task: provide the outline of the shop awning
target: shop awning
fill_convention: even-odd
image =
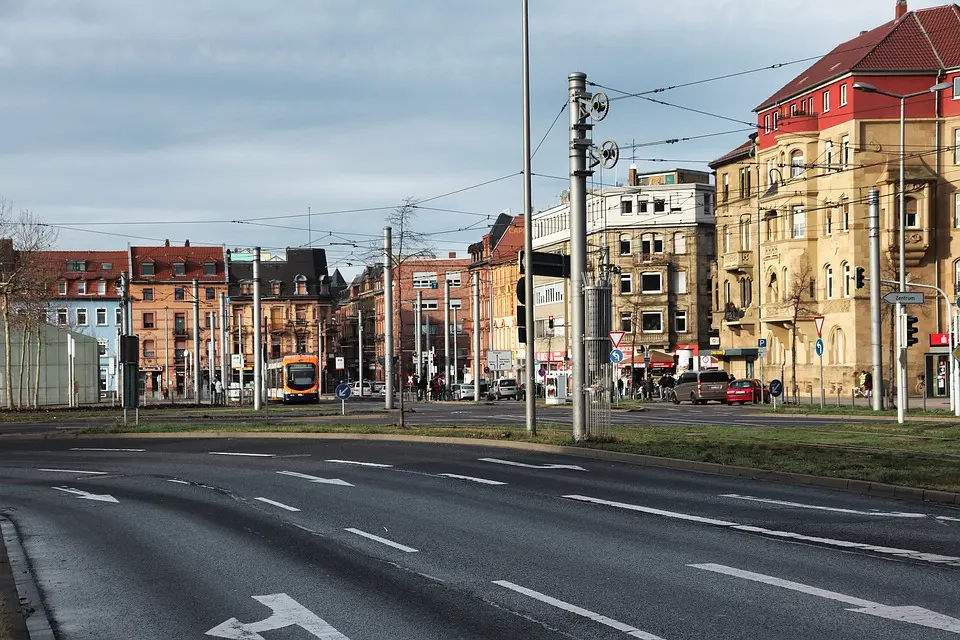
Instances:
[[[650,351],[650,366],[651,370],[666,369],[670,369],[674,367],[674,356],[654,350]],[[643,368],[645,365],[645,360],[642,352],[627,358],[619,364],[622,367],[630,367]]]

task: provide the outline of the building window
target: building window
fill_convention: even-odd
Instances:
[[[646,233],[641,235],[641,253],[648,256],[652,253],[653,245],[653,234]]]
[[[686,239],[684,233],[679,232],[674,234],[674,254],[686,254]]]
[[[239,286],[240,291],[240,295],[252,295],[253,291],[253,284],[250,282],[241,282]]]
[[[174,299],[178,301],[185,300],[185,289],[182,287],[176,287],[174,290]]]
[[[97,294],[101,296],[106,294],[106,280],[100,280],[97,284]]]
[[[143,312],[142,317],[142,325],[144,329],[155,329],[155,314],[152,312]]]
[[[143,340],[143,356],[146,358],[151,358],[155,357],[155,340],[151,339]]]
[[[686,310],[677,310],[675,313],[675,332],[680,334],[687,333],[688,330],[687,325],[687,314]]]
[[[731,237],[731,231],[728,226],[724,226],[722,230],[723,244],[723,253],[730,253]]]
[[[906,228],[919,228],[918,207],[917,199],[907,197],[906,200],[906,209],[905,224]]]
[[[113,269],[113,263],[107,262],[105,262],[101,264],[101,270],[104,271],[112,271]]]
[[[155,266],[153,262],[143,262],[141,265],[141,276],[151,276],[155,275]]]
[[[461,272],[447,272],[445,277],[451,288],[457,288],[461,287],[462,283]]]
[[[799,178],[803,177],[805,168],[805,162],[803,152],[800,150],[794,150],[790,156],[790,172],[791,178]]]
[[[207,287],[205,290],[205,300],[211,301],[216,299],[216,292],[215,288],[211,287]]]
[[[294,278],[295,290],[296,295],[307,295],[307,279],[304,275],[299,275]]]
[[[435,310],[439,309],[439,304],[437,300],[423,300],[423,310]]]
[[[805,237],[805,209],[801,206],[793,206],[791,212],[791,216],[792,238],[797,239],[801,239]]]
[[[824,271],[825,281],[825,293],[827,299],[832,299],[834,293],[833,284],[833,269],[830,265],[826,266]]]
[[[749,219],[741,219],[739,226],[740,244],[740,251],[749,251],[751,248],[750,223]]]
[[[661,213],[665,212],[666,208],[666,200],[662,199],[658,199],[654,198],[654,213]]]
[[[651,333],[663,333],[663,323],[662,312],[643,311],[641,315],[641,328],[642,332]]]
[[[725,280],[724,285],[724,305],[730,304],[732,300],[731,285],[730,280]]]
[[[850,165],[850,140],[848,134],[841,137],[840,164],[843,169],[848,169]]]
[[[57,317],[57,325],[64,326],[68,324],[68,313],[67,309],[58,309],[56,319]]]
[[[841,365],[846,363],[845,354],[845,336],[843,331],[839,327],[832,332],[830,360],[831,364]]]
[[[98,339],[98,356],[106,356],[108,352],[109,345],[108,341],[103,339]]]
[[[77,282],[77,293],[80,295],[85,295],[87,292],[86,281],[81,280]]]
[[[84,308],[78,308],[76,311],[77,326],[87,326],[88,324],[87,310]]]
[[[275,282],[271,282],[271,294],[275,296],[279,296],[281,291],[280,283],[273,281]]]
[[[653,252],[661,255],[664,251],[664,238],[663,234],[655,234],[653,241]]]
[[[97,326],[107,326],[107,310],[104,308],[97,308],[96,311],[96,322]]]
[[[953,79],[953,99],[960,99],[960,76]]]
[[[764,116],[764,133],[768,135],[771,131],[771,119],[769,114],[768,114]]]
[[[843,287],[843,297],[851,297],[851,283],[852,279],[851,274],[851,269],[849,263],[843,263],[842,267]]]
[[[632,200],[626,199],[621,200],[621,214],[632,214],[633,204]]]
[[[955,136],[954,157],[954,163],[960,165],[960,129],[955,129],[954,132]]]
[[[621,234],[619,238],[619,251],[620,255],[630,255],[632,250],[631,234]]]
[[[620,330],[626,333],[632,333],[633,331],[632,312],[620,312]]]
[[[217,264],[214,262],[206,262],[203,266],[203,275],[208,276],[215,276],[217,273]]]
[[[793,102],[790,106],[790,113],[791,117],[796,115],[797,113],[797,104]]]
[[[77,272],[86,272],[86,262],[81,260],[67,260],[67,271],[72,273]]]
[[[773,128],[775,131],[778,130],[779,120],[779,111],[775,111],[773,114]]]
[[[827,141],[825,144],[825,173],[829,173],[833,168],[833,145],[832,141]]]
[[[849,201],[844,200],[842,204],[842,231],[849,231],[850,227],[850,205]]]
[[[955,275],[954,279],[955,281],[955,287],[954,294],[960,294],[960,260],[956,260],[954,264],[955,270]]]
[[[418,289],[438,288],[438,280],[436,272],[413,272],[413,288]]]
[[[186,276],[186,266],[184,262],[174,262],[172,265],[172,276]]]
[[[648,211],[648,201],[646,200],[639,200],[638,203],[638,209],[639,213],[647,213]]]
[[[121,326],[123,322],[123,311],[122,307],[115,308],[115,323],[117,326]]]
[[[662,285],[662,274],[655,272],[649,272],[645,273],[642,273],[640,277],[641,293],[646,294],[658,294],[663,292]]]
[[[810,300],[817,300],[816,293],[816,279],[812,277],[809,281],[808,293]]]
[[[739,168],[739,198],[742,199],[746,197],[746,177],[750,171],[744,168]]]
[[[672,274],[673,283],[672,288],[672,292],[678,294],[687,294],[687,271],[674,271]]]
[[[823,91],[823,113],[826,113],[830,111],[830,94],[829,90]]]
[[[67,282],[61,280],[58,284],[58,295],[63,296],[67,295]],[[958,210],[960,210],[960,194],[958,194]]]
[[[144,288],[142,294],[142,299],[145,301],[150,301],[154,300],[154,290],[151,288]]]
[[[620,294],[625,295],[632,294],[632,274],[621,274],[620,279]]]
[[[847,93],[848,89],[846,84],[842,84],[839,88],[839,106],[847,106]]]
[[[824,214],[824,233],[828,236],[832,234],[832,210],[826,210]]]
[[[722,183],[722,199],[724,203],[728,202],[729,198],[729,174],[724,172]]]

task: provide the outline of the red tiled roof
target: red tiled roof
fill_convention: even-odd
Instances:
[[[225,282],[224,261],[224,251],[222,247],[184,246],[159,246],[155,247],[130,247],[132,266],[131,280],[157,282],[166,281],[189,282],[196,278],[202,282],[217,282],[221,283]],[[154,266],[154,276],[142,276],[142,264],[151,261]],[[216,275],[204,275],[203,264],[211,262],[216,263]],[[185,274],[181,276],[173,275],[173,264],[179,262],[185,263]]]
[[[119,278],[121,273],[127,269],[127,254],[123,251],[44,251],[36,253],[46,272],[58,282],[65,281],[69,283],[83,280],[88,282],[88,290],[96,290],[92,282],[103,280],[108,282],[106,297],[115,297],[115,289],[113,285]],[[68,271],[68,261],[85,261],[85,271]],[[73,296],[75,292],[75,285],[68,283],[68,295]],[[52,293],[56,293],[57,286],[56,282],[51,282]],[[105,269],[105,265],[110,267]]]
[[[750,139],[723,155],[707,164],[711,169],[715,169],[720,166],[732,160],[744,157],[749,157],[753,156],[754,140]]]
[[[886,23],[839,45],[754,109],[760,111],[851,72],[932,72],[960,67],[960,6],[952,4],[907,12],[903,17]]]

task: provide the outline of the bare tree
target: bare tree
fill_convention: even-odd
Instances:
[[[11,325],[18,310],[28,317],[32,315],[31,308],[47,295],[49,282],[45,276],[46,266],[41,253],[54,245],[57,235],[56,230],[46,225],[29,210],[22,210],[14,216],[10,203],[0,200],[0,246],[0,313],[3,323],[5,354],[4,360],[5,380],[5,402],[7,409],[14,409],[12,343]],[[24,332],[23,343],[27,341]]]
[[[813,278],[814,271],[808,260],[804,259],[798,265],[789,281],[789,285],[784,293],[784,303],[791,320],[791,380],[795,398],[798,392],[797,377],[797,331],[798,323],[801,318],[813,315],[815,302],[815,282]]]

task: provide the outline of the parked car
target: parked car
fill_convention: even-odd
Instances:
[[[474,400],[474,392],[475,388],[473,384],[460,384],[455,386],[453,398],[456,400]]]
[[[679,404],[683,401],[689,400],[694,404],[703,404],[712,400],[727,404],[727,390],[730,380],[729,376],[725,371],[717,369],[705,370],[684,372],[678,379],[674,390],[675,394],[674,403]]]
[[[742,405],[748,403],[768,403],[770,400],[769,390],[763,386],[758,379],[737,379],[729,384],[726,394],[726,399],[728,404],[740,403]]]
[[[374,388],[374,383],[370,381],[363,381],[363,397],[373,397],[375,394]],[[355,381],[351,383],[351,396],[360,396],[360,381]]]
[[[494,382],[488,394],[488,399],[495,400],[506,398],[518,399],[518,387],[516,379],[508,378],[503,378]]]

